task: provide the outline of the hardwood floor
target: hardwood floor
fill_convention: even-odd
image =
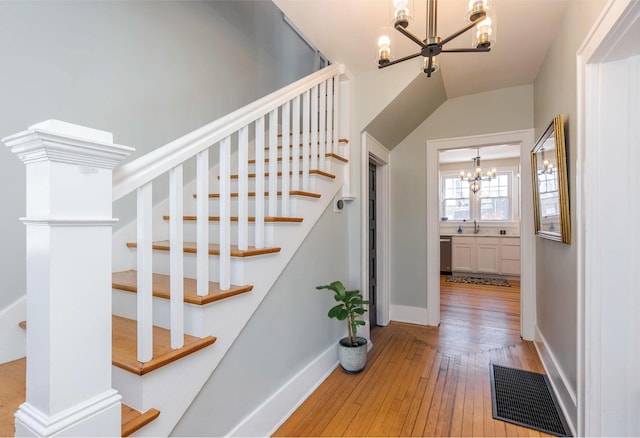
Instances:
[[[519,334],[520,282],[512,282],[512,287],[493,287],[445,282],[441,276],[441,326],[436,328],[393,322],[388,327],[379,327],[372,331],[373,348],[370,353],[367,367],[358,375],[348,375],[338,368],[298,409],[276,432],[273,436],[548,436],[539,432],[492,419],[489,368],[490,362],[539,372],[543,370],[532,342],[521,341]]]

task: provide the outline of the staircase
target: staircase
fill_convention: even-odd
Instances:
[[[112,198],[114,202],[132,192],[137,196],[137,220],[118,229],[110,239],[112,259],[111,294],[111,385],[119,394],[101,386],[105,406],[114,406],[122,396],[122,435],[168,436],[245,326],[322,213],[348,184],[348,141],[338,134],[349,130],[345,104],[348,100],[348,84],[341,66],[330,66],[131,162],[113,170]],[[26,373],[27,396],[16,417],[19,432],[27,429],[43,435],[62,430],[80,430],[97,435],[100,422],[112,423],[112,413],[97,421],[96,408],[81,406],[76,424],[52,414],[47,418],[31,418],[30,405],[39,403],[35,388],[29,389],[29,368]],[[33,143],[50,145],[53,127],[69,128],[55,123],[36,126],[3,140],[29,166],[33,161]],[[81,163],[75,158],[64,164],[70,169],[102,174],[91,169],[113,166],[127,151],[106,143],[104,135],[87,130],[91,150],[101,148],[99,164],[94,157]],[[68,150],[85,128],[72,126],[73,136],[56,132],[57,151]],[[28,346],[51,340],[43,339],[42,324],[34,324],[28,313]],[[96,219],[78,221],[99,239]],[[55,213],[39,221],[51,227],[61,227]],[[169,196],[153,205],[153,189],[166,190]],[[39,365],[40,370],[55,380],[55,365]],[[47,397],[56,399],[55,389],[37,388]],[[105,322],[104,308],[91,309]],[[38,188],[30,187],[28,166],[27,193]],[[59,158],[47,149],[43,156]],[[74,222],[74,230],[82,226]]]

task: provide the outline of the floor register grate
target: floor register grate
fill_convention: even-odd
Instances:
[[[502,366],[490,363],[492,405],[493,411],[493,418],[558,436],[570,436],[569,429],[556,400],[549,381],[546,375],[529,371]]]

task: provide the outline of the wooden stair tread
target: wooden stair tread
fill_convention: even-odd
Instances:
[[[26,399],[26,359],[22,358],[8,363],[0,364],[0,436],[5,437],[14,436],[15,432],[14,423],[14,415],[18,408]]]
[[[15,433],[14,416],[19,407],[26,399],[26,358],[22,358],[17,360],[0,365],[0,436],[5,437],[14,436]],[[150,409],[144,413],[142,413],[122,403],[122,422],[121,435],[125,437],[130,435],[152,421],[159,416],[160,412],[155,409]]]
[[[248,292],[253,289],[253,285],[238,286],[232,285],[229,290],[224,291],[220,290],[219,282],[209,282],[209,293],[205,296],[197,296],[197,283],[196,279],[184,278],[184,302],[197,305],[203,305],[226,298]],[[129,270],[127,271],[117,272],[112,274],[112,284],[113,288],[130,292],[137,293],[137,270]],[[170,277],[167,275],[154,273],[152,281],[153,287],[153,296],[165,299],[170,299]]]
[[[265,223],[299,223],[303,221],[303,218],[297,217],[271,217],[267,216],[263,218]],[[193,221],[197,220],[197,217],[192,215],[187,215],[183,216],[183,221]],[[216,222],[220,221],[220,216],[209,216],[209,221]],[[238,216],[231,216],[230,219],[231,222],[238,222],[239,220]],[[254,217],[248,217],[248,222],[255,222],[256,218]],[[170,216],[165,214],[163,217],[164,220],[169,220]]]
[[[143,413],[123,403],[122,404],[122,414],[121,416],[122,420],[121,433],[122,437],[127,437],[149,423],[154,420],[161,414],[157,409],[152,408]]]
[[[148,362],[144,363],[137,361],[137,321],[117,316],[112,316],[112,361],[113,365],[135,374],[143,375],[175,361],[192,353],[211,345],[217,340],[212,336],[201,338],[188,335],[184,336],[184,346],[179,349],[171,349],[171,331],[159,327],[153,326],[153,358]]]
[[[333,153],[325,153],[325,158],[334,158],[345,163],[349,160],[340,155]],[[257,160],[253,159],[251,159],[247,161],[250,164],[255,164]],[[266,163],[267,163],[271,160],[268,157],[264,159],[265,164]],[[282,161],[282,157],[278,157],[277,159],[278,163]],[[293,161],[293,157],[289,157],[289,161]],[[320,154],[318,154],[317,157],[320,158]]]
[[[240,250],[237,245],[231,245],[231,256],[236,257],[247,257],[267,254],[280,252],[281,248],[277,247],[267,247],[259,249],[250,246],[247,250]],[[197,246],[196,242],[184,242],[183,248],[185,253],[197,253]],[[169,250],[169,241],[157,241],[152,244],[153,249],[167,251]],[[215,243],[209,243],[209,255],[220,255],[220,251],[219,244]],[[137,242],[128,242],[126,247],[133,248],[137,248]]]
[[[304,191],[296,190],[291,190],[289,193],[290,196],[298,196],[316,198],[320,198],[321,194]],[[207,196],[210,198],[219,198],[221,194],[217,193],[211,193]],[[239,197],[239,193],[234,192],[230,194],[231,198],[235,198]],[[256,197],[256,192],[248,192],[248,197]],[[282,196],[282,192],[278,191],[276,196]],[[193,198],[197,198],[197,194],[193,194]],[[268,196],[268,192],[265,192],[264,196]]]
[[[330,173],[319,170],[309,170],[309,174],[312,175],[317,175],[333,179],[337,178],[335,177],[337,176],[330,174]],[[238,179],[238,174],[231,174],[230,177],[232,179]],[[250,178],[255,178],[257,174],[253,173],[249,173],[248,176]],[[280,170],[278,173],[277,171],[277,176],[282,176],[282,172]],[[265,172],[264,176],[267,177],[269,176],[269,172]],[[293,171],[289,171],[289,175],[293,175]],[[302,175],[304,171],[300,171],[299,174]],[[218,176],[218,179],[220,179],[220,176]]]
[[[348,139],[344,138],[339,138],[338,141],[338,143],[347,143],[349,142]],[[284,134],[280,133],[276,136],[279,138],[282,138]],[[302,135],[305,133],[301,131],[300,130],[299,134]],[[293,132],[291,132],[290,131],[289,136],[293,136]],[[321,130],[318,130],[318,134],[320,131]],[[327,132],[329,132],[328,130]],[[281,147],[280,145],[279,147]]]

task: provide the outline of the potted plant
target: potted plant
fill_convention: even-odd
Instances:
[[[367,358],[367,339],[357,336],[357,330],[358,326],[365,325],[365,321],[359,318],[367,311],[363,306],[369,302],[364,300],[359,290],[347,291],[341,281],[335,281],[328,285],[316,286],[318,290],[326,289],[334,292],[334,298],[339,304],[331,308],[328,313],[328,317],[347,321],[348,336],[341,339],[338,344],[340,364],[345,371],[352,373],[360,372],[365,367]]]

